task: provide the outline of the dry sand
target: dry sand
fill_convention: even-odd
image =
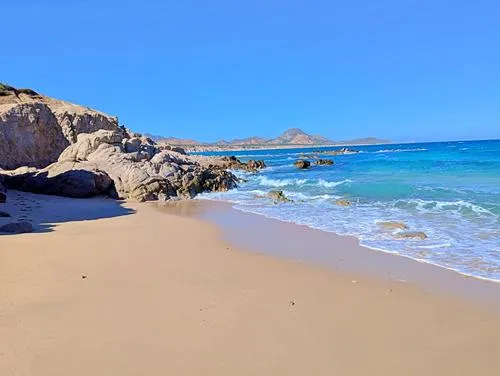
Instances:
[[[66,376],[155,375],[500,375],[500,315],[498,311],[472,301],[430,292],[416,285],[352,272],[339,271],[236,249],[222,239],[220,230],[214,225],[196,218],[164,213],[151,205],[126,203],[122,207],[110,200],[74,200],[15,193],[17,203],[0,209],[28,215],[39,224],[42,233],[0,237],[0,375]]]

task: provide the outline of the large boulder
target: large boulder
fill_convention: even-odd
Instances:
[[[54,99],[26,91],[21,92],[13,90],[0,97],[0,168],[7,169],[13,169],[23,166],[42,168],[56,161],[63,150],[77,141],[77,136],[82,133],[91,133],[100,129],[111,130],[120,130],[117,119],[85,107]]]

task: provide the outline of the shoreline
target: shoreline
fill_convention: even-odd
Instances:
[[[231,205],[233,209],[240,212],[265,218],[274,221],[290,224],[296,226],[304,226],[311,230],[328,233],[338,237],[353,238],[358,242],[359,246],[371,251],[381,252],[385,254],[406,258],[414,262],[421,264],[425,264],[452,272],[456,273],[466,278],[471,278],[496,284],[500,284],[500,279],[494,279],[466,273],[456,269],[428,261],[424,259],[419,259],[394,251],[381,248],[371,247],[362,243],[362,240],[355,235],[345,234],[341,234],[331,231],[324,230],[291,221],[287,221],[262,214],[244,210],[239,208],[236,208],[234,203],[229,201],[225,201],[213,200],[209,198],[201,198],[205,201],[209,201]]]
[[[174,203],[158,204],[169,213],[198,218],[208,221],[220,228],[224,239],[236,247],[252,252],[287,260],[297,261],[329,269],[334,272],[355,273],[362,277],[375,277],[404,283],[408,282],[415,284],[429,292],[436,292],[491,305],[500,312],[500,285],[499,281],[464,274],[452,269],[428,262],[416,260],[408,256],[389,251],[372,248],[362,245],[357,237],[349,235],[342,235],[331,232],[246,211],[235,208],[231,202],[204,199]],[[259,238],[248,236],[241,229],[249,226],[260,234]],[[286,237],[291,238],[280,248],[280,243]],[[304,243],[308,243],[308,252],[303,252]],[[174,207],[181,206],[180,210]]]
[[[440,276],[456,286],[498,286],[494,284],[459,277],[453,273],[360,247],[353,239],[237,211],[228,205],[197,200],[173,202],[169,204],[121,202],[103,199],[71,199],[9,191],[18,195],[18,210],[38,221],[40,233],[0,236],[0,373],[13,376],[96,375],[180,374],[185,375],[301,375],[312,372],[316,375],[346,374],[354,376],[375,375],[445,375],[468,374],[497,375],[500,370],[500,311],[477,295],[461,295],[419,284],[413,276]],[[410,273],[405,282],[399,280],[400,274]],[[326,259],[332,264],[323,264],[325,254],[334,257]]]

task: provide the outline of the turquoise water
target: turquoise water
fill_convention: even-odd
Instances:
[[[233,202],[237,209],[336,233],[357,236],[363,245],[445,267],[468,275],[500,281],[500,140],[480,141],[376,145],[353,147],[361,153],[321,157],[335,160],[334,166],[312,166],[307,170],[297,170],[292,164],[302,154],[312,153],[315,149],[263,150],[225,153],[238,156],[241,160],[264,159],[269,167],[256,174],[235,172],[248,181],[234,190],[224,193],[205,194],[200,197]],[[398,230],[388,230],[379,225],[380,221],[403,221],[411,231],[424,231],[429,238],[423,240],[402,240],[396,238]],[[295,202],[277,205],[262,196],[271,190],[281,190]],[[341,198],[351,201],[351,206],[343,207],[334,203]],[[320,150],[333,150],[339,148],[323,148]],[[224,153],[204,153],[212,155]]]

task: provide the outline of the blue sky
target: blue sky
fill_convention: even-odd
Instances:
[[[299,127],[310,133],[319,133],[336,140],[374,136],[400,141],[500,138],[500,1],[427,0],[275,1],[215,1],[128,1],[26,0],[2,2],[1,81],[20,87],[30,87],[48,95],[85,105],[119,116],[120,121],[136,131],[210,141],[255,135],[273,137],[290,127]]]

